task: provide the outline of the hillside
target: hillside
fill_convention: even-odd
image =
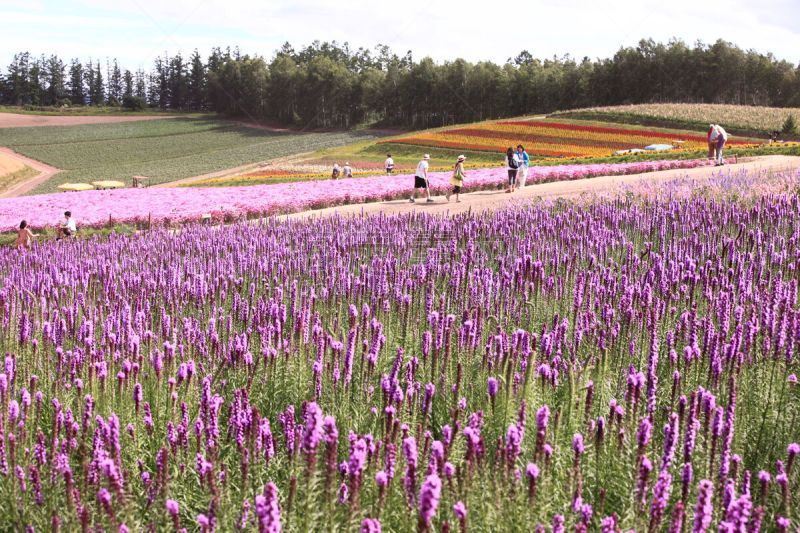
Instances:
[[[151,183],[160,183],[259,162],[292,154],[374,138],[376,134],[368,132],[320,132],[306,133],[279,131],[245,126],[237,123],[206,117],[180,117],[167,120],[157,120],[62,126],[0,128],[0,145],[62,170],[36,188],[35,193],[52,192],[61,184],[71,182],[87,183],[100,180],[118,180],[128,183],[133,175],[143,175],[151,178]]]
[[[242,173],[186,181],[181,184],[204,186],[228,186],[328,178],[335,162],[341,166],[349,161],[356,175],[372,175],[383,172],[383,163],[388,153],[395,160],[397,172],[412,172],[423,153],[431,154],[431,167],[438,170],[449,169],[459,154],[467,155],[467,166],[471,168],[500,166],[506,147],[523,144],[531,157],[533,165],[551,165],[588,162],[618,162],[631,160],[705,158],[707,149],[705,128],[692,129],[666,128],[651,126],[622,126],[611,121],[581,120],[557,117],[530,116],[513,119],[487,121],[406,133],[325,149],[276,162]],[[766,141],[765,136],[732,136],[727,148],[747,153]],[[641,150],[652,144],[670,144],[674,150],[654,152]]]

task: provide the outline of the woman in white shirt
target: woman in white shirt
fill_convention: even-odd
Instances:
[[[391,154],[387,154],[387,158],[385,161],[385,167],[386,173],[387,175],[391,175],[393,171],[394,167],[394,162],[392,157]]]

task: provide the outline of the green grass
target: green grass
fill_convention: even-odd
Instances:
[[[282,133],[242,126],[231,122],[205,117],[182,117],[165,120],[59,127],[36,127],[0,129],[0,146],[7,146],[24,155],[64,170],[32,192],[39,193],[55,191],[58,185],[69,182],[88,182],[111,179],[129,182],[132,175],[144,175],[152,178],[152,183],[162,183],[298,153],[375,138],[376,134],[365,131],[313,133]]]
[[[120,235],[131,235],[145,228],[139,228],[130,224],[116,224],[99,227],[80,227],[76,238],[83,239],[96,238],[103,239],[107,238],[113,234]],[[57,234],[56,227],[53,227],[35,231],[37,243],[56,240]],[[0,233],[0,247],[5,246],[14,246],[16,241],[17,235],[16,231]]]

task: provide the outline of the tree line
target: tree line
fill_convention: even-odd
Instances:
[[[149,71],[121,69],[116,60],[72,59],[68,64],[56,55],[36,57],[27,52],[17,53],[0,80],[0,103],[37,106],[92,105],[148,106],[164,110],[211,111],[226,115],[312,128],[348,128],[364,123],[421,128],[590,106],[659,102],[723,103],[777,106],[800,106],[800,65],[723,41],[688,45],[680,39],[661,44],[647,38],[634,47],[622,47],[612,58],[576,60],[568,56],[538,59],[526,50],[502,64],[486,61],[473,63],[460,59],[438,63],[427,57],[415,61],[410,51],[400,56],[383,44],[371,49],[351,49],[348,44],[316,42],[297,50],[287,43],[270,60],[233,49],[214,48],[205,59],[196,49],[187,59],[181,54],[158,56]]]

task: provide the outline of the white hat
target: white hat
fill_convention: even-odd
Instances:
[[[459,160],[457,161],[464,161],[466,159],[465,155],[461,154],[463,155],[459,155],[457,159]]]
[[[428,160],[430,159],[430,155],[428,154],[424,154],[423,158],[424,160]]]

